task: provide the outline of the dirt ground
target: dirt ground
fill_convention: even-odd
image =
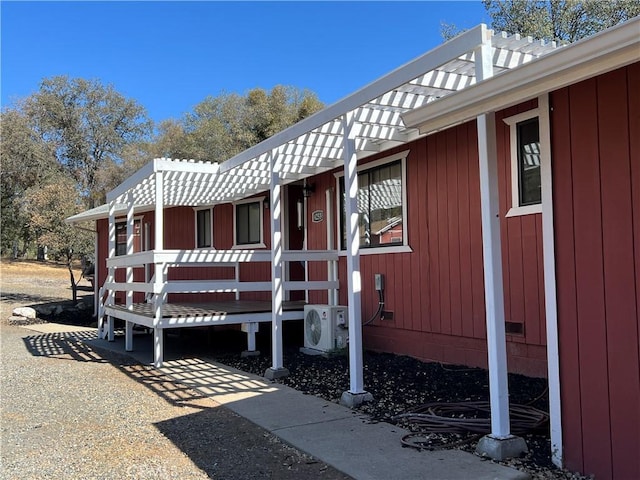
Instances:
[[[71,291],[68,271],[65,266],[31,261],[4,261],[0,262],[0,323],[2,346],[0,355],[1,383],[0,417],[2,421],[0,478],[14,479],[41,478],[103,478],[108,479],[143,478],[309,479],[348,480],[348,476],[287,445],[268,432],[206,398],[195,401],[196,395],[167,400],[148,387],[149,382],[162,385],[166,391],[181,390],[148,366],[132,364],[128,357],[93,351],[72,334],[38,334],[18,326],[8,325],[7,320],[16,306],[70,303]],[[91,305],[92,299],[89,283],[83,279],[79,294],[87,305]],[[121,415],[125,407],[136,411],[134,418]]]

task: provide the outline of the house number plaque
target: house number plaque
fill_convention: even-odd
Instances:
[[[313,223],[317,223],[322,222],[324,217],[324,213],[323,210],[317,210],[312,212],[312,219]]]

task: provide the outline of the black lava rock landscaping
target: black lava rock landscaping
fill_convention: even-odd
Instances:
[[[407,356],[364,351],[364,388],[373,395],[374,401],[360,406],[357,410],[370,416],[372,422],[383,421],[401,426],[418,435],[406,441],[425,449],[455,448],[473,452],[480,434],[474,433],[424,433],[420,425],[400,415],[413,411],[428,403],[443,405],[489,400],[488,372],[484,369],[434,363],[426,363]],[[349,388],[349,360],[346,351],[324,356],[302,354],[297,347],[289,347],[284,350],[284,364],[291,374],[276,381],[309,395],[313,395],[338,403],[342,393]],[[541,427],[523,435],[530,451],[521,458],[506,460],[503,464],[525,471],[535,479],[585,479],[589,478],[568,471],[559,469],[551,462],[548,422]],[[240,370],[261,376],[271,365],[270,345],[263,345],[263,355],[242,358],[237,354],[245,345],[245,336],[236,332],[217,332],[211,337],[207,355],[216,361]],[[533,407],[543,412],[548,412],[547,380],[509,374],[509,388],[511,403]]]

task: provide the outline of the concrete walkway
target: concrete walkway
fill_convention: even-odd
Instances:
[[[311,395],[305,395],[289,387],[201,358],[175,358],[167,350],[162,372],[178,383],[194,389],[276,435],[286,442],[358,480],[473,479],[477,480],[518,479],[530,478],[525,473],[484,460],[469,453],[457,450],[421,451],[402,447],[400,439],[408,431],[386,423],[371,423],[367,417],[347,408]],[[131,356],[144,365],[152,362],[150,335],[136,335],[133,352],[124,352],[124,337],[116,337],[115,343],[97,339],[83,340],[95,349],[106,349]],[[54,326],[49,324],[43,332],[49,333]],[[35,330],[39,325],[28,327]]]

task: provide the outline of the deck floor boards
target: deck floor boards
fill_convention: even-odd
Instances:
[[[228,301],[222,301],[206,303],[165,303],[162,307],[162,318],[204,317],[222,315],[261,313],[271,312],[273,304],[269,301],[241,300],[230,300]],[[154,307],[153,303],[136,303],[132,305],[131,312],[150,318],[154,318]],[[285,301],[283,304],[283,311],[302,311],[305,305],[305,301]],[[111,305],[112,308],[124,311],[128,311],[127,307],[123,305]]]

